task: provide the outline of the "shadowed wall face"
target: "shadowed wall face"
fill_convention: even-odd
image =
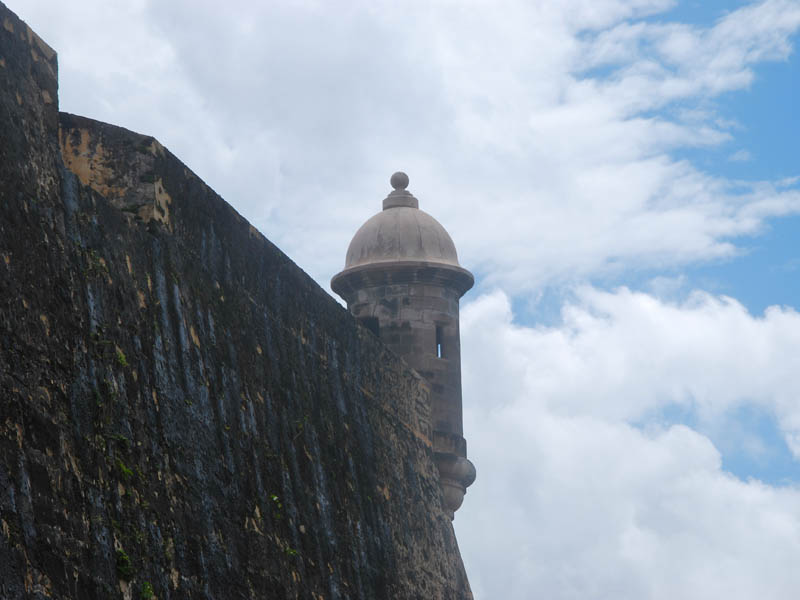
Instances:
[[[0,289],[0,598],[216,597],[345,598],[471,598],[433,460],[429,386],[367,332],[285,256],[153,138],[80,117],[57,113],[56,55],[0,3]]]

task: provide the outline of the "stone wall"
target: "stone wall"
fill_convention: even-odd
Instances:
[[[429,391],[425,383],[155,139],[88,119],[58,113],[56,54],[4,5],[0,4],[0,553],[0,598],[410,598],[471,598],[450,520],[442,509],[437,474],[432,460]]]

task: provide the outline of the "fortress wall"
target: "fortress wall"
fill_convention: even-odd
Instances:
[[[0,546],[0,598],[471,598],[450,520],[442,509],[438,477],[432,460],[429,389],[419,377],[364,329],[289,259],[153,138],[87,119],[58,113],[56,55],[21,21],[0,2]]]

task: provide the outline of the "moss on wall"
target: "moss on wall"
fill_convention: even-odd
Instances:
[[[365,331],[301,270],[154,139],[91,120],[57,113],[56,56],[12,12],[0,5],[0,281],[0,598],[470,598],[451,523],[444,513],[430,445],[429,390],[416,374]]]

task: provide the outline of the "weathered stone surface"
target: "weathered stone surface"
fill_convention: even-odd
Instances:
[[[432,455],[429,388],[418,376],[366,331],[304,273],[153,138],[68,114],[58,117],[56,54],[0,3],[0,507],[0,598],[471,598],[450,521],[445,514]]]

